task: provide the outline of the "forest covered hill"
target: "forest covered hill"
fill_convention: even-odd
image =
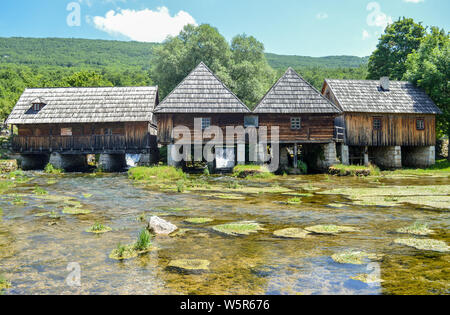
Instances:
[[[151,68],[153,56],[153,48],[160,44],[135,42],[100,40],[56,38],[0,38],[0,50],[1,64],[20,64],[32,66],[89,67],[119,67],[126,66],[137,67],[146,70]],[[320,57],[290,56],[267,53],[266,57],[270,66],[276,69],[307,67],[341,68],[356,67],[367,64],[368,58],[362,58],[354,56],[338,56]]]

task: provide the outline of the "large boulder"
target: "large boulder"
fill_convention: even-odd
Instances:
[[[178,229],[175,225],[160,218],[156,216],[154,216],[150,218],[147,229],[152,233],[158,235],[169,235],[174,232]]]

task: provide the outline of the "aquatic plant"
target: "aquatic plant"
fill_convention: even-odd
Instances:
[[[92,197],[93,195],[94,194],[87,193],[83,193],[83,197],[86,199],[88,199]]]
[[[298,197],[296,197],[288,199],[287,204],[293,205],[300,204],[302,203],[302,199]]]
[[[299,239],[306,238],[309,234],[309,232],[299,228],[285,228],[287,229],[278,230],[273,233],[275,235],[273,236],[284,238],[290,238]]]
[[[175,260],[171,261],[168,265],[168,269],[172,269],[178,271],[180,271],[186,273],[195,273],[209,271],[209,267],[210,263],[208,260],[190,259],[181,259],[179,260]]]
[[[337,164],[339,165],[334,165],[329,168],[329,172],[331,175],[346,176],[379,176],[381,172],[379,168],[378,167],[371,164],[368,166],[351,165],[347,165]]]
[[[136,219],[138,222],[145,222],[146,220],[146,213],[144,212],[139,215],[138,216]]]
[[[176,184],[178,193],[183,193],[185,190],[185,184],[183,180],[178,180]]]
[[[208,218],[189,218],[185,220],[184,221],[191,224],[202,224],[209,223],[214,221],[214,219]]]
[[[112,231],[112,228],[105,226],[100,223],[96,222],[95,224],[86,230],[86,232],[91,233],[97,234],[101,234],[106,233]]]
[[[443,241],[432,239],[422,239],[412,238],[408,238],[406,239],[398,239],[394,240],[395,245],[396,244],[403,245],[415,248],[419,250],[423,250],[441,252],[448,252],[450,251],[450,247]]]
[[[40,195],[46,195],[49,193],[46,190],[36,185],[33,191],[35,193],[33,194]]]
[[[298,163],[297,167],[299,171],[300,169],[301,174],[307,174],[308,172],[308,167],[306,163],[304,161],[298,160],[297,165]]]
[[[20,196],[16,195],[14,195],[13,198],[14,198],[12,202],[12,204],[20,206],[20,205],[24,205],[28,203],[27,202],[23,200]]]
[[[315,225],[317,226],[313,226],[305,228],[306,231],[317,234],[333,235],[335,234],[349,232],[354,232],[358,231],[358,229],[351,227],[344,226],[330,225]]]
[[[65,170],[55,168],[52,164],[49,163],[45,166],[44,171],[45,173],[50,174],[59,175],[63,173],[64,171]]]
[[[244,221],[242,222],[238,222],[226,224],[215,226],[214,225],[213,230],[224,234],[234,236],[245,235],[249,235],[252,233],[256,233],[261,230],[263,230],[262,226],[258,223],[250,221]]]
[[[89,210],[83,209],[75,207],[65,207],[62,212],[62,213],[72,215],[82,215],[89,214],[92,212]]]
[[[125,246],[120,243],[118,243],[117,247],[110,253],[109,258],[116,260],[125,260],[137,257],[138,253],[134,250],[133,246],[127,245],[129,246]]]
[[[150,232],[146,229],[143,229],[140,233],[136,242],[134,245],[134,249],[139,252],[140,251],[144,251],[148,249],[151,245],[151,236]]]
[[[435,234],[433,230],[429,229],[427,224],[417,222],[410,226],[397,229],[396,232],[402,234],[408,234],[420,236],[426,236],[431,234]]]
[[[376,275],[374,274],[358,274],[355,276],[350,278],[353,280],[359,281],[364,283],[372,285],[373,284],[380,284],[385,281],[381,279]]]
[[[11,283],[5,278],[4,277],[4,276],[0,274],[0,291],[3,290],[7,289],[11,287]]]
[[[2,193],[2,194],[14,186],[14,183],[10,181],[2,180],[0,180],[0,193]]]

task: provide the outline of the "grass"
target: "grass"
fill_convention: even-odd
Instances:
[[[382,172],[383,175],[387,175],[387,176],[391,175],[395,176],[402,175],[414,175],[419,176],[428,175],[445,176],[450,175],[450,162],[446,159],[442,159],[444,160],[438,160],[435,165],[429,167],[424,169],[416,169],[408,168],[392,171],[390,171]]]
[[[44,169],[44,172],[48,174],[60,175],[61,174],[64,172],[62,169],[58,169],[53,166],[52,164],[48,163]]]
[[[154,181],[167,182],[183,180],[187,179],[186,174],[180,169],[174,167],[166,166],[156,166],[152,167],[136,167],[129,170],[128,174],[130,179],[138,181]]]
[[[420,236],[426,236],[431,234],[435,234],[433,230],[429,229],[427,224],[417,222],[412,225],[407,227],[401,228],[396,230],[397,233],[404,234],[408,234]]]
[[[36,185],[33,191],[35,195],[41,195],[39,196],[46,195],[49,193],[46,190]]]
[[[273,178],[276,176],[268,170],[267,167],[258,165],[237,165],[233,170],[233,176],[241,178],[252,179],[262,179]]]
[[[334,165],[330,167],[330,171],[333,175],[348,176],[379,176],[381,173],[379,168],[373,165],[365,166],[352,165],[348,165],[338,164],[339,165]]]
[[[146,229],[143,229],[140,233],[136,242],[134,245],[134,249],[139,252],[142,251],[146,251],[151,245],[151,236],[150,232]]]
[[[86,230],[86,232],[91,233],[97,234],[101,234],[106,233],[112,231],[112,230],[110,227],[102,225],[102,224],[97,222],[92,226]]]

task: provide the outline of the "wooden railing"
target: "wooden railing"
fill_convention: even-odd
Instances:
[[[124,135],[102,135],[80,136],[13,136],[12,141],[12,147],[14,152],[66,152],[70,151],[85,152],[91,152],[93,153],[109,151],[135,151],[148,150],[157,147],[156,137],[148,134],[140,138],[129,138]]]

